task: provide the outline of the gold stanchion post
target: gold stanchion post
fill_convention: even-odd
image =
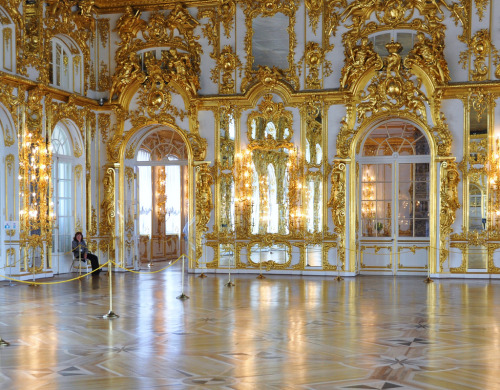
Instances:
[[[262,262],[261,249],[262,249],[260,245],[259,246],[259,276],[258,274],[257,279],[263,279],[267,278],[262,274]]]
[[[153,241],[153,236],[151,232],[151,235],[149,249],[149,260],[148,267],[150,268],[154,266],[153,263],[152,255]]]
[[[426,279],[425,278],[423,282],[426,283],[431,283],[435,282],[431,279],[430,274],[430,268],[431,267],[427,266],[428,271],[428,275]]]
[[[336,266],[337,270],[337,277],[336,275],[335,280],[339,282],[343,280],[344,280],[340,275],[340,268],[338,262],[338,255],[336,260],[337,264]]]
[[[34,247],[32,250],[32,282],[29,286],[33,287],[37,287],[38,286],[35,281],[35,269],[36,265],[35,258]]]
[[[205,268],[206,266],[206,242],[204,239],[203,246],[203,253],[204,253],[203,257]],[[207,276],[206,274],[202,272],[199,276],[199,278],[206,278]]]
[[[6,264],[8,264],[9,270],[9,278],[10,276],[9,283],[9,287],[15,286],[17,284],[12,283],[12,269],[13,265],[11,263],[9,259],[9,256],[13,256],[12,243],[12,237],[15,233],[15,230],[8,230],[7,233],[9,236],[9,249],[8,254],[6,257]],[[2,341],[0,337],[0,344],[1,342]],[[14,262],[15,266],[16,262]]]
[[[189,295],[188,297],[185,293],[184,295],[184,265],[185,257],[186,256],[182,255],[182,266],[181,285],[181,295],[180,295],[175,298],[182,300],[189,299]]]
[[[231,259],[229,259],[228,279],[228,282],[224,285],[227,287],[232,287],[236,285],[231,281]],[[233,251],[233,255],[234,257],[234,253]]]
[[[108,245],[108,269],[109,285],[109,289],[110,307],[109,312],[102,317],[105,319],[112,319],[117,318],[120,316],[113,312],[112,307],[112,274],[111,270],[112,266],[112,263],[109,256],[109,243]]]

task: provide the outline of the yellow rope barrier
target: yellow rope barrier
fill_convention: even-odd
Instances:
[[[129,272],[137,274],[151,274],[158,273],[164,270],[169,268],[179,261],[182,257],[186,257],[184,258],[189,259],[188,257],[183,254],[182,253],[179,257],[170,264],[163,268],[155,271],[152,271],[144,272],[132,270],[124,267],[111,260],[113,264],[117,267]]]
[[[32,280],[28,280],[26,281],[18,279],[11,278],[4,275],[0,275],[0,277],[2,277],[8,280],[16,281],[16,282],[28,284],[33,285],[47,285],[60,284],[69,282],[77,280],[89,275],[100,269],[109,263],[111,261],[109,261],[99,266],[101,267],[95,269],[88,273],[80,275],[77,277],[71,279],[59,281],[51,282],[36,282]],[[30,275],[32,274],[28,274],[26,275]]]
[[[113,260],[109,260],[105,263],[100,265],[99,267],[92,271],[78,276],[77,277],[65,280],[52,282],[36,282],[32,280],[26,280],[26,281],[6,276],[0,274],[0,276],[8,280],[14,281],[27,284],[34,285],[45,285],[60,284],[70,282],[81,279],[99,270],[110,263],[114,264],[116,267],[135,274],[153,274],[161,272],[171,267],[184,257],[189,260],[189,258],[183,254],[173,261],[167,266],[161,269],[154,271],[144,272],[128,269],[118,264]],[[72,253],[72,251],[64,253],[65,254]],[[31,275],[30,273],[26,275]]]

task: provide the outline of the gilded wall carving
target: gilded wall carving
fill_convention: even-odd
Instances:
[[[98,114],[98,127],[101,134],[102,141],[105,142],[108,140],[108,137],[110,129],[111,122],[111,118],[109,114]]]
[[[489,76],[490,69],[488,61],[491,58],[494,64],[498,64],[500,60],[500,56],[497,50],[491,41],[490,31],[487,29],[481,29],[474,34],[467,42],[468,46],[467,50],[460,53],[460,58],[459,63],[461,63],[464,70],[469,64],[469,60],[471,61],[471,65],[469,71],[470,80],[477,81],[485,81]]]
[[[210,215],[213,208],[213,203],[211,186],[213,185],[214,180],[208,164],[202,164],[198,166],[196,173],[196,186],[197,184],[196,194],[196,262],[198,262],[202,255],[202,237],[208,230],[207,224],[210,220]]]
[[[232,94],[236,92],[235,78],[234,77],[235,72],[239,71],[240,78],[243,66],[238,57],[230,45],[226,45],[221,52],[219,57],[217,60],[216,65],[211,71],[211,80],[215,83],[219,83],[219,93],[224,94]]]
[[[452,227],[456,217],[456,211],[461,207],[458,196],[458,185],[460,181],[460,176],[456,162],[448,162],[444,161],[441,165],[440,207],[440,243],[439,266],[439,271],[443,272],[443,265],[449,254],[449,250],[447,248],[447,243],[453,230]]]
[[[4,145],[8,147],[14,145],[17,136],[16,131],[19,121],[19,116],[18,107],[25,100],[21,97],[16,97],[14,94],[14,88],[12,85],[1,83],[0,88],[0,103],[7,109],[10,114],[12,118],[13,124],[13,128],[6,123],[2,126],[3,128],[3,135]],[[18,90],[18,94],[24,93],[24,90]]]
[[[345,47],[345,64],[342,70],[342,75],[340,84],[343,89],[348,88],[354,84],[368,70],[372,68],[378,70],[382,69],[383,65],[382,59],[380,57],[373,49],[373,43],[363,36],[359,45],[353,45],[352,41],[347,41],[347,45]]]
[[[332,219],[335,226],[334,231],[338,236],[339,240],[338,247],[338,256],[342,266],[342,271],[344,269],[346,250],[346,239],[345,235],[346,231],[346,188],[347,184],[346,179],[346,166],[344,162],[334,161],[332,170],[331,181],[331,189],[330,198],[327,206],[331,208]]]
[[[428,76],[433,78],[438,84],[444,84],[450,81],[450,76],[448,66],[444,56],[444,41],[436,42],[433,40],[426,38],[422,32],[417,32],[416,37],[416,41],[412,49],[408,54],[404,62],[405,67],[410,68],[413,64],[417,65],[425,71]]]
[[[427,116],[426,105],[428,103],[427,98],[420,90],[421,86],[418,81],[412,80],[412,76],[402,65],[402,60],[399,54],[402,48],[398,42],[392,42],[386,45],[389,54],[387,58],[385,70],[374,77],[367,88],[367,92],[362,91],[359,97],[361,101],[357,107],[357,118],[360,123],[366,118],[367,114],[379,113],[385,111],[395,110],[408,112],[426,121]]]
[[[103,48],[107,47],[110,28],[110,20],[107,18],[102,18],[97,20],[97,28],[99,35],[100,42]]]
[[[89,113],[88,108],[79,108],[76,103],[74,95],[70,95],[67,103],[62,103],[52,102],[52,126],[58,125],[56,124],[63,119],[71,119],[77,126],[79,130],[83,140],[85,140],[85,123],[86,117]]]
[[[101,204],[101,215],[99,227],[100,233],[102,235],[111,235],[113,238],[115,234],[115,172],[113,168],[107,168],[103,178],[103,191],[104,189],[103,198]]]
[[[182,5],[178,4],[168,15],[157,12],[152,13],[148,21],[143,20],[139,11],[134,12],[131,7],[126,7],[126,13],[119,18],[115,28],[121,39],[115,55],[115,59],[117,66],[112,77],[112,84],[110,92],[110,98],[121,93],[125,87],[136,80],[141,83],[147,80],[153,81],[148,74],[153,73],[155,80],[159,77],[167,82],[174,81],[187,90],[191,95],[195,95],[199,87],[200,64],[201,46],[198,41],[199,37],[194,35],[194,30],[199,24]],[[167,47],[171,49],[162,51],[160,59],[144,56],[145,71],[144,72],[137,51],[155,47]],[[139,31],[143,39],[136,38]],[[179,35],[174,35],[177,30]],[[146,59],[150,60],[146,64]]]
[[[322,89],[323,85],[323,77],[328,77],[333,71],[331,67],[332,66],[331,62],[325,56],[326,51],[316,42],[307,42],[304,55],[301,59],[298,67],[300,76],[302,70],[301,65],[304,62],[306,70],[310,70],[306,78],[305,89]],[[322,78],[320,74],[321,67],[323,70]]]

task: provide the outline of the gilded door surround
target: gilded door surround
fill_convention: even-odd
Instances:
[[[430,148],[430,203],[429,212],[430,216],[429,223],[429,234],[430,248],[437,248],[437,233],[436,229],[438,218],[437,209],[438,211],[437,180],[438,180],[437,169],[439,162],[436,158],[436,146],[431,134],[429,126],[417,118],[413,118],[408,115],[394,113],[393,115],[389,115],[383,114],[375,116],[361,125],[353,139],[350,158],[348,164],[350,169],[349,176],[349,195],[348,199],[349,209],[347,213],[350,221],[356,221],[353,228],[351,224],[348,232],[349,248],[357,248],[348,250],[349,267],[349,271],[354,272],[360,271],[357,267],[357,250],[360,246],[358,234],[358,224],[360,220],[359,212],[360,192],[358,189],[359,177],[359,168],[358,157],[361,152],[361,145],[365,139],[372,131],[381,125],[395,121],[405,121],[415,126],[424,133]],[[436,251],[429,250],[429,263],[430,271],[435,273],[436,267]],[[391,269],[394,261],[394,256],[399,257],[399,253],[392,253],[391,247],[390,260]],[[374,246],[376,254],[380,248]],[[398,199],[393,199],[394,203]]]
[[[147,136],[150,127],[153,126],[153,131],[156,131],[158,125],[167,127],[176,132],[182,139],[186,146],[188,157],[188,203],[189,207],[188,214],[188,220],[192,220],[195,216],[195,207],[194,203],[195,195],[194,189],[195,177],[194,168],[199,165],[204,166],[205,162],[196,159],[197,155],[194,151],[199,145],[194,145],[189,133],[172,123],[159,123],[151,121],[145,125],[128,130],[124,137],[119,149],[119,163],[116,167],[119,171],[119,197],[118,201],[119,215],[123,216],[128,215],[129,211],[125,209],[125,178],[126,159],[135,158],[130,155],[130,147],[132,144],[135,157],[135,148],[140,146],[140,142],[133,141],[138,138],[143,139]],[[126,235],[124,218],[118,218],[119,242],[118,244],[121,249],[121,253],[125,253],[125,239]],[[189,240],[198,242],[197,237],[202,235],[196,228],[196,232],[191,229],[189,233]],[[195,252],[190,244],[188,256],[191,259],[190,266],[195,266]],[[209,222],[211,210],[200,209],[205,217],[205,212],[207,213]],[[196,221],[201,217],[196,214]],[[201,191],[201,188],[197,188],[197,193]],[[124,262],[122,257],[119,262]],[[205,153],[200,154],[204,157]],[[203,182],[199,185],[207,183]]]

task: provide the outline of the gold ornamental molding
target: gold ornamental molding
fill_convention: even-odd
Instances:
[[[101,203],[101,217],[99,226],[101,235],[108,235],[114,238],[115,234],[115,214],[116,216],[115,207],[115,172],[114,168],[107,168],[103,180],[104,192],[103,199]]]
[[[309,69],[309,73],[306,78],[305,89],[323,89],[323,78],[331,75],[333,71],[331,67],[332,63],[325,56],[326,52],[317,42],[307,42],[303,57],[300,59],[298,68],[300,77],[302,70],[302,63],[304,63],[305,72]],[[320,69],[323,68],[323,77],[320,78]]]
[[[142,11],[153,11],[158,10],[171,9],[178,5],[180,1],[172,0],[95,0],[95,9],[98,14],[105,14],[124,13],[127,6],[131,6],[135,9],[139,9]],[[188,7],[206,7],[215,6],[219,4],[221,0],[183,0],[181,3]]]
[[[213,208],[212,190],[211,187],[214,181],[211,170],[208,165],[208,163],[197,165],[196,176],[196,252],[196,261],[197,263],[202,256],[202,237],[208,230],[207,224],[209,224],[211,212]]]
[[[330,198],[328,202],[328,206],[331,210],[333,222],[335,226],[334,231],[337,235],[339,239],[338,248],[338,256],[342,264],[341,268],[344,270],[346,251],[346,239],[345,235],[346,227],[346,189],[347,185],[346,166],[345,162],[334,161],[332,170],[331,181],[331,189]]]
[[[500,61],[500,54],[492,42],[490,32],[488,29],[480,29],[467,41],[468,49],[460,53],[460,58],[459,63],[462,64],[462,68],[465,69],[469,66],[469,79],[473,81],[484,81],[490,78],[490,66],[489,62],[492,62],[497,68],[494,75],[497,77]]]
[[[112,78],[110,94],[110,100],[116,93],[119,97],[125,87],[137,81],[141,84],[145,82],[152,83],[160,82],[165,85],[173,80],[192,96],[196,95],[199,86],[200,65],[202,49],[198,36],[194,35],[194,29],[200,24],[182,5],[178,4],[166,15],[162,12],[153,12],[149,17],[148,21],[141,19],[141,11],[135,11],[129,6],[117,22],[115,30],[121,38],[115,56],[115,60],[118,65]],[[157,59],[150,51],[158,47],[168,47],[169,49],[162,52],[161,58]],[[137,37],[141,32],[142,40]]]
[[[456,211],[461,207],[458,196],[458,185],[460,181],[460,176],[456,162],[452,161],[446,161],[441,164],[440,206],[440,213],[439,217],[440,225],[440,231],[439,236],[440,242],[439,265],[439,271],[443,272],[443,264],[449,255],[449,251],[447,248],[447,243],[453,230],[452,227],[456,217]]]

